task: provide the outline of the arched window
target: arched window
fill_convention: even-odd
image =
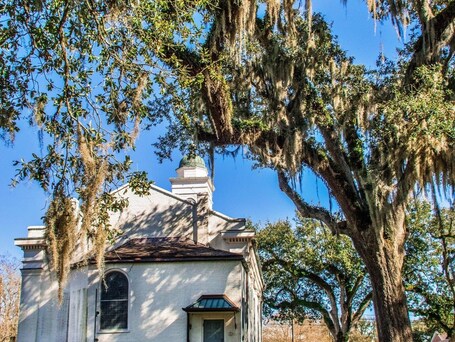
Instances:
[[[118,271],[111,271],[105,275],[104,282],[103,280],[101,285],[100,308],[100,330],[123,330],[128,328],[128,299],[129,287],[126,275]]]

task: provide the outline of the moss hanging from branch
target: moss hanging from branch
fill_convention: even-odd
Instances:
[[[107,213],[103,210],[100,195],[108,173],[108,161],[96,152],[97,148],[95,141],[91,140],[88,141],[80,129],[78,131],[79,137],[78,142],[81,159],[84,166],[84,179],[80,190],[80,194],[82,201],[81,211],[82,215],[82,224],[81,231],[82,237],[88,236],[92,242],[92,251],[96,256],[98,268],[103,269],[104,250],[105,252],[108,223]]]
[[[441,66],[431,67],[423,66],[416,70],[416,82],[421,85],[416,89],[410,92],[403,92],[396,83],[392,85],[391,93],[393,98],[385,102],[378,104],[378,111],[381,115],[374,119],[378,120],[382,117],[382,121],[376,121],[373,132],[377,138],[381,137],[378,149],[380,160],[380,167],[383,171],[382,178],[389,186],[400,180],[404,177],[413,184],[417,184],[422,188],[433,182],[435,175],[442,178],[444,188],[453,184],[455,173],[455,104],[447,99],[452,97],[441,72]]]
[[[76,216],[75,205],[74,201],[70,198],[66,196],[59,190],[54,195],[54,197],[45,215],[44,220],[46,227],[47,252],[50,257],[52,270],[56,272],[58,283],[58,298],[61,303],[63,296],[63,289],[66,283],[69,274],[72,257],[78,239],[77,232],[77,227],[78,221]]]

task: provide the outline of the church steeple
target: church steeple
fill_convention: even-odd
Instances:
[[[201,196],[207,196],[209,208],[212,208],[212,194],[214,190],[214,187],[208,173],[204,160],[199,156],[187,156],[189,155],[183,157],[179,164],[179,168],[177,170],[177,177],[170,179],[172,187],[172,193],[186,199],[192,199],[196,202],[200,200]]]

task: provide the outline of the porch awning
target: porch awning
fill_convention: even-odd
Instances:
[[[237,307],[224,293],[219,295],[203,295],[194,303],[182,309],[187,312],[227,312],[225,311],[232,312],[237,312],[241,310]]]

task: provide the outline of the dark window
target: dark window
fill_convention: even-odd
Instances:
[[[224,320],[204,320],[203,325],[204,329],[203,340],[205,342],[224,342]]]
[[[122,272],[114,271],[106,274],[101,286],[100,309],[100,329],[104,330],[121,329],[127,329],[128,315],[128,293],[129,289],[127,277]]]

